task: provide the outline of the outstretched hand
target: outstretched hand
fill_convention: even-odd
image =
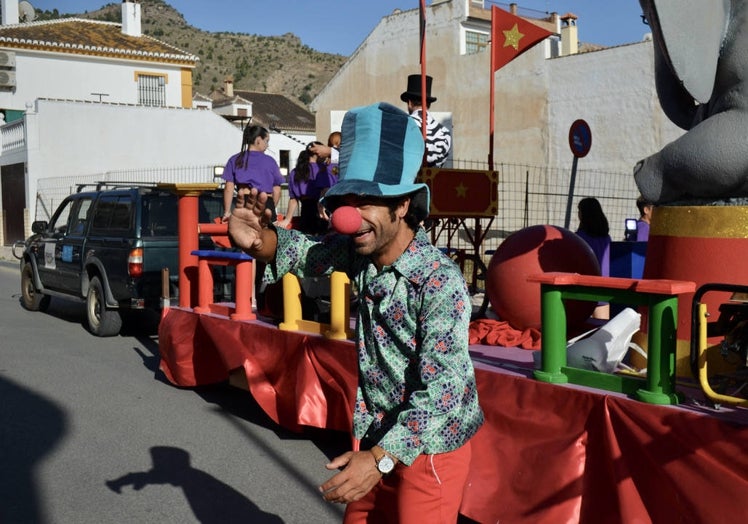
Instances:
[[[252,255],[262,253],[265,249],[265,232],[271,221],[272,211],[265,206],[269,195],[254,188],[240,188],[237,194],[235,207],[229,220],[228,231],[233,243],[238,247]]]

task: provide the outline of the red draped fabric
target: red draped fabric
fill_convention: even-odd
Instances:
[[[744,412],[726,420],[676,407],[651,405],[629,399],[576,387],[554,385],[496,371],[482,364],[475,364],[480,398],[487,422],[473,440],[473,461],[461,513],[479,522],[577,523],[686,522],[703,523],[734,522],[748,518],[748,499],[742,495],[748,488],[748,413]]]
[[[492,346],[515,347],[520,347],[524,349],[539,350],[541,346],[541,331],[535,328],[527,328],[523,330],[518,330],[512,327],[509,322],[485,318],[487,319],[478,319],[471,322],[469,328],[469,341],[471,345],[480,344]]]
[[[562,523],[701,522],[734,524],[748,518],[748,410],[723,408],[719,413],[714,410],[652,405],[588,388],[543,383],[530,378],[532,352],[515,348],[472,347],[480,400],[487,422],[473,439],[473,458],[461,512],[477,522],[528,523]],[[171,382],[184,387],[224,381],[232,370],[243,368],[251,393],[267,414],[281,426],[294,430],[307,426],[349,431],[357,377],[356,355],[352,341],[331,341],[315,335],[282,331],[261,321],[237,322],[216,315],[199,315],[173,307],[160,326],[161,368]]]
[[[357,379],[357,360],[353,345],[347,341],[335,341],[304,333],[280,331],[274,326],[260,322],[238,322],[216,316],[194,314],[188,311],[172,308],[159,326],[160,366],[169,381],[180,386],[194,386],[220,382],[227,379],[231,371],[243,368],[250,391],[257,402],[276,423],[290,430],[299,430],[302,425],[350,432]]]

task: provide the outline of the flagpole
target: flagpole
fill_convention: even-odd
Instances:
[[[490,60],[490,75],[489,120],[489,141],[488,164],[489,170],[494,171],[494,122],[495,102],[494,98],[495,84],[495,55],[493,47],[495,44],[493,35],[491,39]]]
[[[419,10],[420,14],[419,19],[420,49],[421,81],[421,97],[422,119],[422,135],[425,143],[427,136],[427,111],[426,107],[427,103],[426,94],[427,90],[426,85],[426,59],[425,26],[425,0],[420,0]],[[424,153],[424,166],[425,164],[426,153]]]

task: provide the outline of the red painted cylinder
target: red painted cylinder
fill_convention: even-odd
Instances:
[[[748,284],[748,206],[659,206],[654,209],[644,267],[644,278],[651,278],[694,281],[697,289],[705,283]],[[679,297],[677,334],[678,344],[677,367],[679,375],[690,375],[689,362],[691,334],[691,321],[693,293]],[[730,299],[730,292],[715,292],[705,293],[702,301],[715,321],[719,312],[719,306]],[[722,337],[713,337],[708,340],[710,346],[719,343]],[[713,362],[718,365],[719,358]]]

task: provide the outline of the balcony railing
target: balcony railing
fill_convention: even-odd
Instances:
[[[18,120],[0,127],[0,131],[1,145],[0,154],[6,154],[24,150],[26,146],[24,124],[24,120]]]

